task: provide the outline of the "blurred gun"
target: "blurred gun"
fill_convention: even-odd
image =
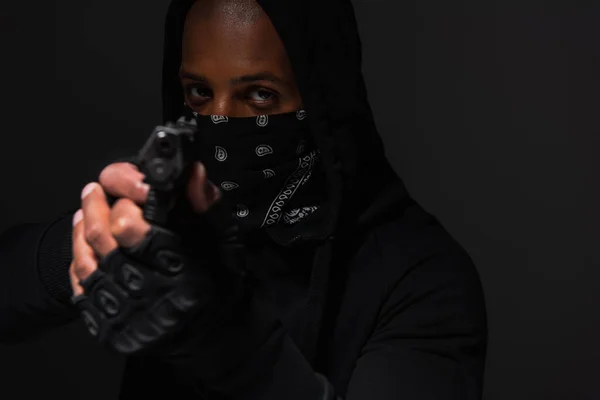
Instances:
[[[144,206],[143,211],[144,218],[151,224],[166,227],[168,214],[175,201],[177,195],[181,193],[189,180],[192,166],[196,159],[193,150],[195,143],[196,122],[192,119],[188,121],[182,116],[177,122],[171,122],[156,127],[147,141],[132,162],[145,176],[144,182],[150,185],[147,201]],[[112,196],[107,195],[108,204],[112,207],[118,199]]]
[[[196,159],[193,151],[196,129],[196,123],[193,119],[189,121],[182,117],[176,122],[156,127],[148,140],[137,155],[137,165],[139,169],[145,176],[145,182],[151,186],[143,211],[144,217],[149,223],[165,227],[169,210],[173,206],[176,195],[181,193],[189,181],[192,166]]]

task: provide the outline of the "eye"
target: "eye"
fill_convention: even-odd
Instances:
[[[255,89],[257,90],[252,90],[249,94],[250,99],[257,102],[266,102],[272,100],[275,95],[275,94],[270,91],[269,91],[262,89]]]
[[[193,87],[188,87],[187,92],[188,96],[191,98],[199,98],[203,99],[211,97],[212,93],[208,88],[200,86],[191,86]]]

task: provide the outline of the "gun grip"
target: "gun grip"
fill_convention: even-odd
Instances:
[[[143,217],[151,224],[163,227],[167,226],[169,209],[171,203],[172,195],[171,193],[159,191],[153,188],[151,188],[148,194],[147,200],[143,208]]]

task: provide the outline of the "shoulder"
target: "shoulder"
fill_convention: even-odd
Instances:
[[[371,270],[400,277],[413,268],[428,261],[441,261],[445,260],[473,265],[471,259],[465,250],[449,233],[442,225],[440,221],[417,204],[407,207],[404,213],[372,229],[365,237],[357,253],[354,261],[360,263],[367,263],[371,265]]]
[[[459,295],[466,302],[483,303],[483,294],[478,272],[471,258],[464,248],[453,238],[437,219],[417,204],[407,208],[405,213],[375,228],[368,233],[349,265],[347,287],[352,292],[360,291],[369,293],[373,301],[381,306],[386,303],[395,303],[435,292],[446,295]]]
[[[356,381],[365,378],[364,387],[370,387],[372,380],[381,377],[391,377],[383,382],[391,393],[421,393],[435,391],[436,398],[442,398],[448,393],[459,394],[460,398],[479,398],[468,394],[480,392],[487,345],[487,322],[483,292],[477,271],[469,255],[443,227],[440,222],[417,205],[409,208],[402,216],[386,222],[369,232],[348,266],[348,276],[344,283],[343,298],[335,326],[337,342],[333,347],[335,354],[354,356],[354,365],[359,365],[351,378]],[[433,381],[437,382],[434,388],[426,385]]]
[[[347,343],[353,343],[356,349],[360,349],[355,355],[390,351],[390,357],[397,361],[393,354],[411,354],[415,347],[422,349],[430,349],[432,354],[443,353],[460,360],[466,359],[470,353],[480,362],[485,354],[487,331],[487,321],[484,296],[477,269],[466,251],[444,228],[437,219],[417,205],[411,207],[401,216],[380,225],[367,234],[345,269],[340,267],[347,275],[332,283],[335,297],[341,299],[336,319],[336,334],[342,343],[335,346],[335,352],[347,352]]]

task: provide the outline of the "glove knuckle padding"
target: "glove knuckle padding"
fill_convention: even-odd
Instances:
[[[194,264],[184,251],[180,238],[172,232],[153,225],[141,244],[131,248],[117,248],[102,259],[99,263],[98,269],[80,283],[84,290],[83,294],[74,298],[73,302],[80,308],[84,322],[91,334],[117,352],[124,354],[133,354],[153,346],[164,338],[180,329],[197,308],[204,304],[211,293],[211,279],[207,277],[208,270]]]

